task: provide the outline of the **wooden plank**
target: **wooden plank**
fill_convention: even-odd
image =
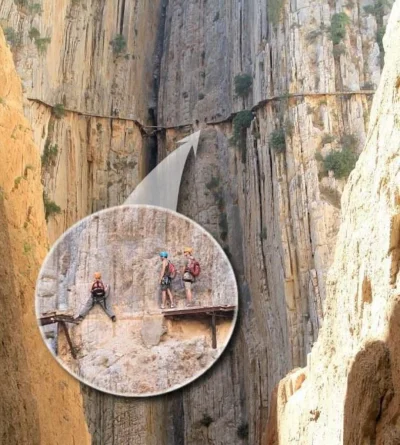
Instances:
[[[163,310],[162,312],[165,317],[171,316],[184,315],[192,315],[201,314],[210,315],[213,313],[230,313],[236,311],[236,306],[214,306],[210,307],[191,307],[179,309],[173,309]]]
[[[69,334],[68,329],[65,322],[64,321],[60,321],[59,324],[62,328],[64,331],[65,335],[67,339],[68,344],[73,358],[75,359],[77,358],[72,342]]]
[[[54,314],[47,315],[40,318],[39,319],[39,324],[43,326],[55,323],[62,322],[72,323],[76,324],[78,323],[73,316],[69,315],[61,314],[52,313]]]

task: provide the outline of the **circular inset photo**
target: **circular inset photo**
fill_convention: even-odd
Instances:
[[[238,292],[233,270],[223,250],[210,234],[193,221],[179,214],[159,207],[127,205],[101,211],[82,220],[66,232],[51,249],[41,269],[36,286],[36,312],[43,338],[53,354],[63,367],[84,383],[104,392],[122,396],[148,396],[162,394],[182,387],[203,374],[220,357],[232,334],[237,316]]]

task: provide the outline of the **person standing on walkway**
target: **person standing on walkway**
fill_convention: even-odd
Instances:
[[[174,266],[168,259],[168,253],[164,251],[159,254],[162,261],[161,271],[159,280],[162,293],[162,300],[161,309],[165,309],[167,302],[167,295],[170,300],[170,307],[173,308],[175,307],[173,295],[171,291],[171,287],[172,279],[175,278],[176,271]]]
[[[196,278],[200,273],[200,266],[197,260],[193,256],[193,249],[190,247],[184,247],[184,255],[185,259],[184,264],[181,270],[183,275],[183,279],[186,295],[186,306],[193,306],[193,301],[192,286]]]
[[[105,312],[111,319],[114,323],[116,321],[116,317],[110,305],[108,300],[110,288],[109,285],[104,285],[100,271],[94,274],[94,280],[90,288],[90,296],[82,310],[76,320],[78,321],[82,321],[93,307],[97,304],[99,304]]]

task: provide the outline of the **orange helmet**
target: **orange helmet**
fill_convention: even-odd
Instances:
[[[94,273],[94,277],[96,280],[100,280],[101,278],[101,274],[100,272],[96,272]]]
[[[189,247],[185,247],[184,249],[184,253],[187,253],[192,254],[193,250],[193,248]]]

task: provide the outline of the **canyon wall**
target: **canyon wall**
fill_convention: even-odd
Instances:
[[[56,444],[91,443],[82,410],[82,396],[77,382],[62,370],[49,353],[43,347],[43,343],[37,328],[34,310],[34,288],[40,265],[46,255],[48,244],[43,206],[39,152],[33,141],[31,126],[23,115],[21,84],[14,67],[12,56],[0,30],[0,148],[2,160],[0,170],[0,241],[3,257],[0,268],[1,288],[1,358],[2,368],[0,413],[1,417],[0,435],[2,443],[17,444]]]
[[[99,3],[61,2],[57,15],[49,1],[42,4],[43,14],[28,14],[10,0],[0,1],[0,17],[21,34],[24,44],[14,46],[14,55],[25,90],[25,111],[34,128],[35,140],[42,152],[54,148],[42,175],[49,197],[62,207],[62,214],[49,217],[49,231],[52,241],[75,220],[106,206],[121,203],[148,169],[175,147],[174,143],[193,129],[210,127],[202,134],[198,159],[189,159],[180,198],[180,211],[200,222],[217,237],[234,264],[241,290],[241,313],[234,341],[217,365],[195,385],[159,400],[141,401],[121,400],[84,388],[85,412],[94,443],[106,444],[136,436],[139,444],[203,443],[206,439],[215,443],[263,443],[271,393],[278,380],[295,366],[304,365],[324,318],[326,273],[332,261],[340,218],[340,198],[346,180],[324,171],[322,159],[332,151],[346,148],[359,154],[366,139],[371,97],[380,78],[383,50],[381,40],[390,7],[366,2],[265,1],[209,2],[170,0],[167,6],[157,2],[144,6],[132,1],[121,2],[116,7]],[[33,24],[43,38],[57,20],[58,26],[44,54],[37,53],[44,43],[28,37]],[[250,75],[253,87],[241,97],[235,91],[234,77],[242,72]],[[116,56],[108,42],[122,31],[129,49]],[[252,110],[252,123],[248,131],[235,118],[242,109]],[[151,66],[129,59],[135,44],[136,51],[152,62]],[[153,130],[140,124],[167,127],[158,133],[155,145]],[[240,132],[235,146],[230,141],[231,135]],[[144,24],[135,33],[136,20]]]
[[[50,241],[54,241],[71,225],[88,214],[106,207],[121,204],[154,164],[152,129],[143,126],[155,126],[156,91],[158,87],[157,60],[160,51],[159,32],[163,25],[161,1],[143,2],[134,1],[114,3],[93,1],[85,2],[67,0],[60,2],[46,0],[41,3],[18,2],[3,0],[0,4],[0,21],[7,34],[24,88],[25,112],[33,126],[35,141],[43,157],[43,181],[47,195],[60,208],[59,213],[54,213],[48,221]]]
[[[400,155],[399,151],[400,131],[400,56],[397,45],[400,37],[400,1],[395,1],[384,41],[386,53],[382,79],[374,99],[366,146],[347,184],[342,201],[343,218],[338,237],[334,262],[328,276],[325,320],[318,341],[309,357],[307,367],[288,376],[278,385],[269,427],[270,434],[268,444],[298,443],[361,444],[372,443],[390,445],[400,442],[399,406],[399,332],[400,314],[399,310],[400,194]]]

